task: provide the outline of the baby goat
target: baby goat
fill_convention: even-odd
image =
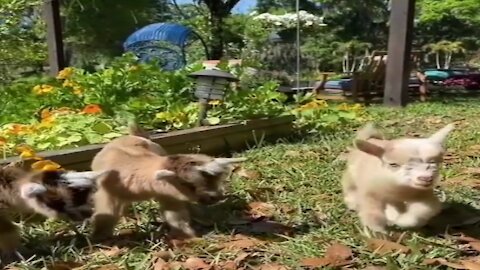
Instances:
[[[14,212],[22,214],[39,214],[49,218],[63,219],[77,221],[83,220],[90,217],[92,212],[92,207],[90,197],[93,188],[92,183],[96,177],[100,176],[103,172],[79,172],[57,171],[29,172],[14,163],[0,168],[0,246],[2,263],[12,260],[15,256],[21,258],[21,256],[17,251],[20,241],[20,236],[16,227],[12,221],[8,212]]]
[[[107,144],[94,158],[91,166],[94,171],[101,170],[112,171],[97,181],[97,191],[94,195],[93,238],[99,240],[112,236],[114,228],[126,208],[134,202],[143,201],[153,199],[159,201],[166,221],[174,232],[182,236],[191,237],[195,236],[195,232],[190,224],[190,214],[188,210],[188,203],[212,204],[220,200],[223,196],[223,182],[230,174],[233,168],[231,164],[244,161],[244,158],[215,158],[201,154],[189,154],[167,155],[164,149],[147,138],[148,136],[133,124],[130,128],[130,134],[116,139]]]
[[[403,228],[420,227],[424,225],[433,217],[441,211],[441,203],[435,195],[433,190],[439,178],[439,170],[442,164],[445,149],[443,145],[449,133],[455,128],[451,123],[427,138],[402,138],[390,140],[384,139],[382,135],[370,124],[359,131],[354,142],[355,147],[350,151],[347,157],[347,166],[342,179],[344,198],[348,208],[357,212],[362,224],[376,232],[386,232],[387,225],[396,225]]]

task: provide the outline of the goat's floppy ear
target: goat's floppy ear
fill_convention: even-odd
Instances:
[[[232,164],[238,163],[246,161],[246,158],[215,158],[215,159],[203,165],[199,166],[195,168],[211,175],[217,175],[223,173],[227,171],[229,167],[228,166]]]
[[[47,191],[46,187],[40,184],[36,183],[26,183],[20,186],[20,196],[25,199],[28,199],[37,196],[46,192]]]
[[[385,150],[385,149],[379,146],[364,140],[357,139],[354,143],[357,149],[368,154],[375,156],[379,158],[384,154]]]
[[[155,179],[157,180],[161,180],[165,178],[176,176],[176,173],[173,171],[165,169],[160,169],[162,170],[157,170],[155,173]]]
[[[429,137],[428,140],[430,140],[432,142],[439,144],[443,144],[446,139],[448,135],[455,127],[453,123],[450,123]]]
[[[89,188],[95,185],[96,181],[96,179],[107,174],[111,172],[110,170],[104,170],[100,171],[96,171],[74,172],[65,172],[60,175],[60,179],[59,181],[63,183],[72,188]]]

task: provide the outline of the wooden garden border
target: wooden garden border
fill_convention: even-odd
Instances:
[[[151,139],[165,148],[168,153],[188,153],[197,152],[214,155],[220,155],[234,151],[243,150],[249,146],[253,146],[257,142],[263,140],[272,140],[291,135],[293,128],[294,116],[284,116],[279,118],[267,119],[249,120],[244,123],[213,126],[208,126],[157,134],[153,134]],[[40,152],[38,155],[58,163],[67,169],[78,170],[88,170],[92,159],[97,152],[101,150],[104,144],[91,145],[84,146],[72,149]],[[18,160],[18,157],[4,159],[0,164],[6,164]]]

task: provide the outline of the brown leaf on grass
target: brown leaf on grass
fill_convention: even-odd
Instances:
[[[437,266],[441,265],[450,267],[454,269],[464,269],[466,268],[462,264],[450,262],[445,259],[441,258],[435,258],[433,259],[427,259],[423,261],[423,264],[429,266]]]
[[[474,238],[466,235],[462,233],[463,234],[458,235],[454,235],[448,236],[446,237],[460,242],[468,242],[466,243],[475,242],[480,242],[480,239]]]
[[[196,257],[189,257],[183,264],[185,268],[186,268],[189,270],[208,270],[212,268],[212,266],[208,264],[201,259]]]
[[[275,264],[271,263],[273,264],[264,264],[255,269],[260,270],[288,270],[291,269],[283,265]]]
[[[47,266],[47,269],[50,270],[70,270],[79,268],[83,266],[83,264],[78,262],[66,261],[56,261],[58,262],[53,262],[51,265]]]
[[[372,238],[367,240],[367,245],[372,251],[381,255],[389,253],[403,253],[408,254],[411,250],[411,249],[401,244],[382,239],[378,239]]]
[[[220,269],[227,270],[237,270],[238,268],[237,269],[237,264],[233,261],[227,261],[221,264],[220,265]]]
[[[463,173],[469,174],[473,176],[480,176],[480,168],[476,167],[471,167],[469,168],[465,168],[463,171]]]
[[[220,249],[229,250],[237,250],[250,249],[257,246],[265,244],[265,242],[255,238],[249,237],[242,235],[236,235],[234,239],[231,241],[223,243],[218,246]]]
[[[324,267],[330,265],[331,261],[329,258],[308,258],[301,260],[300,265],[304,267]]]
[[[234,262],[238,265],[244,261],[250,254],[245,252],[241,252],[234,260]]]
[[[170,244],[168,245],[174,248],[180,248],[185,247],[191,244],[201,242],[204,240],[202,238],[196,237],[198,238],[194,238],[176,239],[167,239],[167,243]]]
[[[257,179],[261,178],[261,173],[257,171],[249,170],[243,169],[245,168],[241,168],[235,171],[235,173],[239,176],[243,178],[252,179],[250,180]]]
[[[104,265],[97,268],[93,268],[96,270],[120,270],[121,268],[116,265],[112,264],[106,264],[108,265]]]
[[[471,248],[477,251],[480,251],[480,242],[474,241],[476,242],[470,242],[468,243]]]
[[[328,247],[324,258],[306,258],[301,261],[301,265],[307,267],[323,267],[328,266],[335,267],[344,266],[352,263],[350,259],[354,256],[352,250],[348,247],[339,243],[335,243]]]
[[[239,265],[251,254],[245,252],[241,252],[234,260],[232,260],[224,262],[217,266],[221,267],[218,269],[225,270],[238,270]]]
[[[276,208],[275,206],[269,203],[261,202],[252,202],[248,204],[249,209],[247,212],[252,218],[257,219],[263,217],[269,218],[273,216],[275,212]]]
[[[465,269],[472,270],[480,270],[480,263],[478,262],[467,260],[461,260],[460,262],[462,263],[465,268]]]
[[[174,255],[175,254],[171,251],[163,250],[159,251],[157,251],[153,253],[152,254],[152,258],[160,258],[166,261],[170,260]]]
[[[460,156],[454,153],[448,153],[448,152],[444,155],[443,159],[444,163],[448,164],[452,164],[457,162],[462,159],[461,158]]]
[[[349,259],[353,257],[353,253],[351,249],[348,247],[342,244],[338,243],[333,244],[327,248],[326,253],[326,257],[331,258],[337,260],[345,260]]]
[[[158,256],[155,260],[154,258],[153,269],[154,270],[169,270],[170,267],[168,263],[163,259],[159,257]]]
[[[124,248],[120,248],[117,246],[113,246],[113,247],[106,249],[102,249],[97,252],[96,252],[91,255],[102,255],[106,257],[116,257],[121,255],[127,252],[128,250],[127,248],[123,247]]]

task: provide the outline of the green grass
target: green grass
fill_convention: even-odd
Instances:
[[[326,136],[320,134],[294,141],[280,141],[276,144],[259,146],[240,154],[249,158],[242,173],[234,175],[229,184],[230,193],[234,196],[223,205],[204,210],[208,218],[202,218],[204,236],[199,240],[174,249],[164,238],[164,229],[156,219],[158,207],[153,203],[145,203],[136,207],[135,212],[139,219],[128,219],[118,226],[121,234],[113,245],[124,247],[126,252],[105,256],[98,252],[99,247],[88,244],[88,227],[81,229],[82,235],[74,237],[67,224],[54,221],[32,224],[22,224],[25,247],[38,255],[29,263],[16,264],[21,269],[38,269],[57,261],[81,261],[86,269],[112,263],[121,269],[149,269],[158,251],[172,250],[173,260],[184,260],[189,257],[199,257],[208,262],[222,262],[236,258],[240,251],[220,249],[223,243],[231,241],[233,235],[239,233],[264,240],[266,245],[259,245],[246,251],[250,256],[241,262],[245,269],[254,269],[258,265],[272,262],[288,266],[292,269],[299,269],[299,261],[309,257],[322,257],[333,240],[351,248],[354,253],[352,269],[361,269],[370,265],[385,266],[389,269],[447,269],[445,268],[421,265],[426,258],[444,258],[452,261],[477,254],[451,240],[445,239],[445,228],[439,224],[420,231],[410,231],[402,237],[402,243],[413,250],[408,254],[379,255],[367,248],[365,238],[360,232],[358,218],[346,209],[343,203],[339,181],[345,163],[338,158],[350,143],[355,131],[349,130]],[[434,102],[413,104],[402,110],[398,110],[375,106],[368,109],[373,121],[389,136],[408,135],[428,135],[449,122],[456,121],[458,129],[452,133],[448,143],[449,158],[442,173],[444,177],[441,188],[446,194],[447,202],[458,204],[447,211],[450,215],[438,222],[461,223],[462,218],[480,217],[480,194],[474,189],[480,186],[480,180],[466,173],[465,169],[478,167],[480,162],[480,143],[480,102],[474,100],[466,101],[450,100],[446,102]],[[293,232],[286,236],[254,232],[259,229],[249,224],[237,224],[246,204],[256,201],[267,202],[275,207],[272,219],[293,228]],[[451,229],[447,232],[461,231],[472,236],[480,235],[479,225],[473,224]],[[68,234],[62,237],[57,235],[62,231]]]

